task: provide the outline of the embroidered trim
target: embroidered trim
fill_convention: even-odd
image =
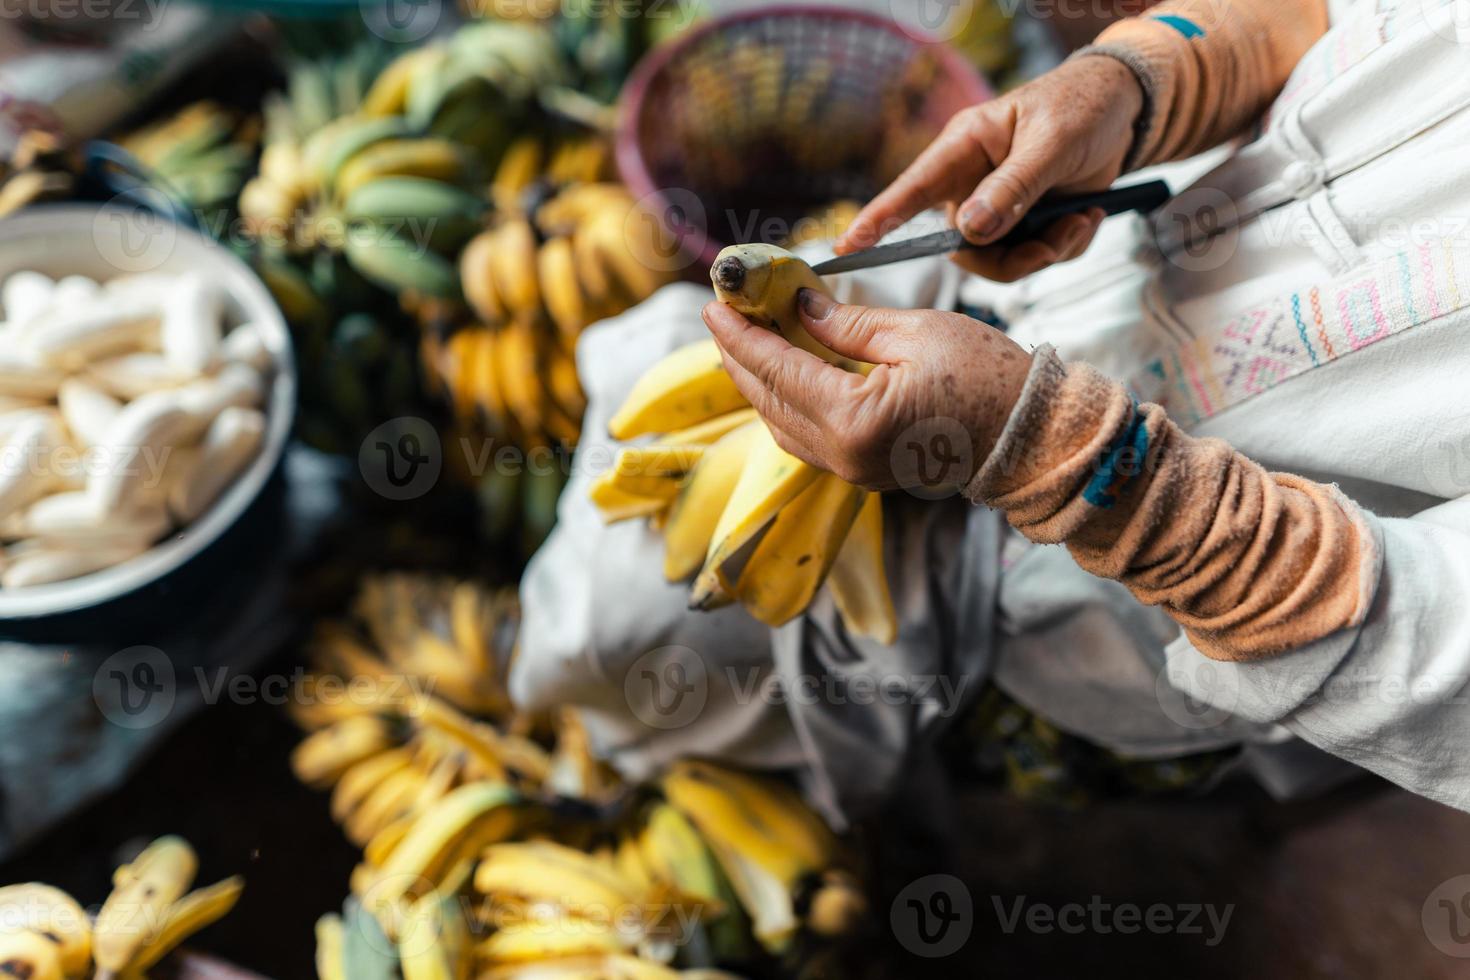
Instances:
[[[1177,344],[1147,368],[1164,380],[1159,400],[1182,425],[1193,425],[1300,374],[1412,328],[1470,306],[1470,248],[1444,243],[1420,245],[1394,254],[1342,276],[1281,296],[1237,315],[1218,327],[1207,328],[1191,341]],[[1311,331],[1303,306],[1311,310]]]

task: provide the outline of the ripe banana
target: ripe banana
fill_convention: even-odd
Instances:
[[[317,191],[329,192],[334,189],[343,168],[348,162],[372,145],[391,139],[406,139],[414,133],[408,121],[401,116],[366,117],[353,115],[340,117],[308,137],[301,150],[303,170]]]
[[[186,892],[197,871],[197,858],[191,846],[181,838],[169,836],[154,841],[130,863],[119,868],[114,876],[114,888],[99,912],[93,929],[93,958],[99,973],[119,974],[126,969],[136,954],[158,936],[168,908]]]
[[[494,246],[490,253],[489,269],[496,291],[514,320],[530,323],[536,322],[541,316],[541,293],[538,275],[537,247],[535,233],[530,224],[524,220],[512,219],[489,233],[493,236]]]
[[[544,841],[497,844],[486,849],[474,874],[474,888],[495,904],[521,910],[546,908],[558,910],[569,916],[605,920],[619,920],[628,909],[638,907],[645,897],[636,886],[590,855],[572,848]]]
[[[123,980],[140,980],[146,976],[146,972],[187,938],[226,915],[233,908],[244,888],[244,880],[239,876],[233,876],[220,882],[191,892],[169,906],[155,936],[135,953],[122,974]]]
[[[364,715],[345,719],[314,733],[297,745],[292,754],[291,765],[298,779],[310,786],[321,787],[335,783],[353,766],[382,752],[394,744],[395,739],[386,721],[376,716]]]
[[[862,504],[866,492],[829,473],[822,473],[813,483],[779,511],[741,571],[735,591],[740,603],[759,621],[773,627],[779,627],[805,610],[836,560]]]
[[[853,634],[868,637],[886,645],[895,642],[897,631],[897,618],[887,581],[883,548],[883,519],[881,497],[878,493],[869,492],[827,578],[827,583],[846,628]]]
[[[764,424],[757,419],[752,419],[716,440],[702,455],[672,505],[664,528],[665,548],[664,575],[671,582],[685,580],[698,570],[706,557],[717,524],[739,480],[741,472]],[[724,418],[745,413],[728,413]]]
[[[643,374],[609,423],[609,432],[617,440],[627,440],[643,434],[679,430],[749,405],[725,371],[719,350],[714,340],[708,339],[679,348],[659,361]]]
[[[769,951],[778,952],[788,947],[800,925],[794,898],[803,881],[828,869],[837,858],[836,842],[825,825],[789,787],[773,779],[752,776],[707,763],[689,761],[676,764],[665,777],[662,784],[666,798],[693,822],[717,858],[751,920],[755,935]],[[850,888],[845,881],[833,878],[829,887]]]
[[[492,231],[485,231],[475,236],[461,252],[458,266],[464,295],[479,319],[487,325],[498,325],[509,318],[509,311],[504,300],[497,290],[492,272],[492,264],[496,261],[497,237]]]
[[[66,980],[62,965],[61,952],[55,944],[37,933],[25,930],[0,933],[0,975],[35,980]]]
[[[870,366],[835,353],[813,339],[801,324],[797,303],[799,290],[808,287],[830,296],[830,290],[803,260],[778,246],[763,244],[730,246],[722,251],[710,269],[717,298],[758,324],[780,332],[789,342],[847,370],[866,372]]]
[[[414,78],[421,73],[429,73],[441,66],[449,57],[447,49],[441,45],[427,45],[406,52],[395,59],[380,73],[363,97],[361,111],[368,116],[378,117],[402,114],[406,110],[409,88]]]
[[[459,903],[453,896],[431,891],[416,901],[409,911],[398,939],[399,962],[403,980],[466,980],[471,964],[470,938],[464,915]]]
[[[320,917],[315,924],[315,962],[318,980],[348,980],[344,962],[344,950],[345,942],[343,921],[340,915],[330,913]]]
[[[593,319],[591,307],[583,292],[576,268],[571,240],[565,237],[557,237],[549,240],[542,246],[538,254],[537,268],[541,293],[550,316],[565,343],[574,344],[578,335]]]
[[[0,888],[0,931],[9,932],[24,930],[38,934],[56,946],[62,973],[69,977],[81,976],[91,964],[92,923],[84,909],[65,891],[40,883],[25,883]]]
[[[762,424],[757,431],[745,465],[714,530],[704,565],[691,590],[690,607],[701,609],[715,608],[735,598],[737,589],[728,566],[757,535],[773,521],[778,513],[817,479],[821,471],[784,451],[775,442],[768,429]]]

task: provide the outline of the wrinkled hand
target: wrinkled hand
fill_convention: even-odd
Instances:
[[[957,113],[933,143],[884,191],[863,209],[836,247],[839,255],[870,246],[919,212],[946,205],[952,222],[977,246],[1001,239],[1045,193],[1072,194],[1105,189],[1120,175],[1142,104],[1142,89],[1130,69],[1107,56],[1089,56],[1070,61],[1006,95]],[[996,281],[1013,281],[1053,263],[1077,257],[1091,241],[1104,215],[1100,208],[1056,219],[1039,237],[1013,246],[957,252],[954,259],[966,269]]]
[[[765,421],[782,449],[848,481],[871,489],[963,487],[994,446],[1032,365],[1030,355],[999,331],[964,315],[930,310],[905,311],[842,305],[809,288],[799,294],[803,326],[816,340],[838,353],[876,365],[867,376],[842,370],[795,346],[776,332],[757,326],[723,303],[710,302],[702,314],[722,351],[726,370]]]

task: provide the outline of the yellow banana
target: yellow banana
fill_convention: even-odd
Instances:
[[[732,411],[700,423],[667,433],[657,440],[658,444],[674,446],[710,446],[734,430],[757,418],[757,414],[753,407]]]
[[[77,977],[86,972],[91,965],[92,923],[84,909],[67,893],[55,887],[39,883],[23,883],[0,888],[0,928],[7,932],[26,930],[39,934],[56,946],[62,972],[68,977]]]
[[[522,195],[540,176],[544,153],[540,136],[526,135],[515,140],[505,151],[497,167],[491,186],[491,197],[498,209],[507,213],[519,210]]]
[[[516,908],[554,908],[573,916],[615,921],[642,902],[643,896],[635,885],[587,853],[545,840],[495,845],[484,850],[474,876],[474,888],[496,904]]]
[[[717,298],[758,324],[778,331],[791,343],[845,369],[866,372],[871,366],[837,354],[816,341],[801,324],[797,303],[798,291],[803,288],[810,288],[830,296],[830,290],[803,260],[778,246],[763,244],[728,246],[719,255],[710,270]]]
[[[609,423],[609,432],[615,439],[626,440],[651,432],[667,432],[688,427],[749,405],[724,369],[719,350],[713,338],[684,346],[664,357],[641,376],[627,398]]]
[[[622,476],[615,468],[598,475],[589,489],[589,497],[607,524],[638,517],[648,516],[668,506],[679,493],[680,479],[675,477],[651,476]]]
[[[459,257],[459,272],[464,295],[479,318],[488,325],[497,324],[507,319],[509,315],[505,301],[497,290],[492,270],[496,248],[497,234],[493,229],[477,234],[464,248]]]
[[[410,909],[398,938],[399,961],[403,980],[463,980],[469,973],[471,956],[468,928],[456,897],[432,891],[418,899]]]
[[[475,949],[480,962],[491,967],[513,964],[534,964],[566,958],[625,953],[634,945],[636,937],[625,937],[614,930],[610,924],[561,918],[548,922],[538,920],[514,923],[499,928]],[[594,973],[571,973],[585,980],[614,975]]]
[[[124,970],[137,952],[157,936],[168,908],[187,892],[197,870],[197,858],[191,846],[180,837],[168,836],[154,841],[130,863],[119,868],[114,875],[114,888],[99,912],[93,929],[93,957],[98,973],[118,974]]]
[[[135,953],[122,975],[127,980],[145,977],[147,971],[187,938],[226,915],[234,907],[244,887],[244,880],[239,876],[233,876],[220,882],[191,892],[169,906],[155,937]]]
[[[332,791],[330,810],[333,820],[343,824],[372,793],[379,786],[390,776],[411,764],[412,756],[410,750],[404,747],[393,747],[362,759],[343,772]]]
[[[758,428],[739,479],[716,525],[702,571],[696,579],[690,597],[690,608],[713,608],[734,598],[736,587],[725,566],[773,520],[779,512],[817,479],[821,471],[787,453],[776,444],[768,429],[762,424]]]
[[[407,105],[408,92],[415,76],[422,72],[431,71],[445,62],[449,56],[448,51],[442,46],[429,45],[410,50],[393,60],[377,77],[363,98],[360,111],[367,116],[389,116],[403,113]]]
[[[395,740],[387,722],[376,715],[361,715],[344,719],[310,735],[294,748],[291,758],[292,768],[298,779],[310,786],[321,787],[333,784],[352,766],[391,747]]]
[[[344,928],[342,918],[334,913],[320,916],[315,925],[315,936],[316,940],[315,959],[318,980],[347,980],[343,955],[344,949]]]
[[[534,324],[541,316],[541,295],[538,274],[538,260],[535,234],[528,221],[513,218],[493,230],[494,246],[488,263],[496,291],[514,319]]]
[[[897,618],[887,580],[883,547],[883,519],[881,494],[869,492],[828,576],[827,583],[837,608],[848,631],[856,635],[869,637],[883,644],[893,644],[897,633]]]
[[[603,210],[621,208],[624,212],[632,203],[632,199],[625,187],[615,183],[596,183],[592,184],[578,184],[565,188],[538,208],[535,215],[537,224],[551,236],[565,236],[571,234],[592,215]]]
[[[772,952],[786,948],[799,925],[793,894],[805,879],[826,869],[836,858],[836,843],[829,830],[792,789],[772,779],[752,776],[702,762],[689,761],[676,764],[662,780],[666,798],[693,822],[717,858],[751,920],[756,937]]]
[[[438,879],[448,874],[461,858],[460,852],[471,847],[477,849],[508,835],[514,828],[517,819],[513,807],[520,800],[518,795],[506,785],[490,782],[476,782],[457,788],[427,808],[419,817],[382,866],[374,869],[357,883],[374,914],[391,914],[401,901],[415,899],[438,886]]]
[[[593,319],[590,305],[584,295],[577,273],[571,240],[565,237],[554,237],[544,243],[538,253],[537,268],[541,294],[549,314],[565,343],[574,344],[577,337]]]
[[[739,980],[732,975],[709,971],[675,971],[659,963],[621,953],[608,953],[601,955],[574,955],[525,963],[512,961],[481,972],[477,980],[682,980]]]
[[[757,419],[752,419],[716,441],[706,449],[672,504],[663,532],[665,540],[664,575],[670,581],[681,581],[694,574],[704,561],[717,523],[733,492],[760,430],[764,430],[764,424]]]
[[[0,974],[30,980],[65,980],[59,948],[49,940],[37,933],[26,930],[0,933]]]
[[[773,627],[782,625],[807,608],[837,557],[859,511],[865,492],[828,473],[822,473],[811,485],[781,509],[743,567],[735,590],[740,603],[759,621]]]
[[[382,780],[347,817],[343,824],[345,835],[355,845],[362,848],[383,828],[399,817],[410,813],[426,785],[426,776],[414,766],[406,766],[398,769]]]

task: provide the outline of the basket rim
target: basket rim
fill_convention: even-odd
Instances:
[[[760,19],[776,19],[800,16],[868,24],[911,42],[917,50],[928,49],[937,57],[946,76],[958,84],[970,105],[994,99],[996,93],[979,71],[944,40],[905,29],[892,18],[863,10],[808,3],[780,3],[732,12],[706,20],[674,39],[651,49],[635,66],[626,83],[620,100],[615,143],[615,160],[621,179],[637,201],[662,196],[663,189],[653,180],[639,144],[638,131],[650,88],[655,80],[675,58],[710,35],[733,24]],[[712,264],[718,252],[717,245],[703,230],[691,229],[689,236],[692,256],[706,267]]]

